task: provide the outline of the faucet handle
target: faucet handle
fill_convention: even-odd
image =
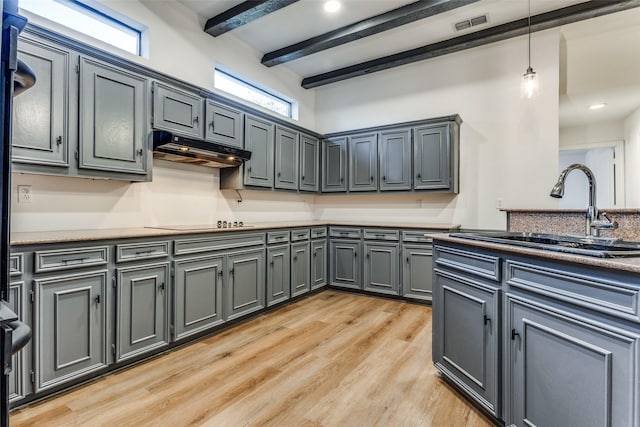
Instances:
[[[611,221],[610,217],[608,216],[606,212],[601,212],[598,216],[604,218],[604,220],[600,219],[597,219],[591,222],[591,228],[597,230],[609,229],[609,230],[618,228],[618,221]]]

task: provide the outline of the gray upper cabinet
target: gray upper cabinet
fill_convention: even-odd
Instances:
[[[175,340],[178,340],[213,327],[223,322],[222,307],[223,270],[224,257],[221,255],[211,256],[180,260],[174,262],[174,311],[173,315]]]
[[[203,99],[197,95],[182,91],[155,81],[153,87],[153,127],[157,129],[161,129],[196,138],[203,138],[203,133],[204,122],[203,113]]]
[[[378,134],[376,133],[367,134],[352,136],[348,137],[349,151],[349,191],[373,191],[377,190],[378,174],[378,168],[377,164],[378,154],[377,142]]]
[[[414,188],[422,190],[447,190],[451,188],[452,180],[452,172],[450,164],[451,160],[450,131],[450,125],[447,124],[443,125],[433,125],[414,128]]]
[[[323,140],[322,166],[322,192],[343,192],[347,190],[346,176],[347,168],[347,137],[337,137]]]
[[[402,130],[386,131],[380,133],[379,149],[379,163],[380,167],[379,182],[379,189],[382,191],[397,190],[410,190],[412,181],[412,158],[411,129],[404,129]]]
[[[225,316],[226,320],[231,320],[259,310],[265,307],[265,268],[264,264],[265,254],[265,250],[263,248],[228,254],[227,262],[227,273],[228,281],[225,289],[226,293],[225,302]]]
[[[289,129],[276,125],[275,134],[275,188],[281,189],[298,190],[299,155],[299,133]]]
[[[65,275],[34,280],[36,296],[36,324],[34,340],[36,355],[36,392],[70,381],[107,366],[106,313],[106,292],[107,270]]]
[[[399,295],[399,284],[400,280],[399,267],[399,245],[396,243],[376,243],[364,242],[365,253],[364,268],[364,290],[391,295]]]
[[[243,118],[244,114],[239,110],[227,106],[211,100],[207,100],[206,105],[206,123],[205,136],[206,140],[231,146],[239,148],[244,148],[244,143],[243,135],[244,127]]]
[[[147,174],[146,126],[147,79],[85,57],[80,58],[80,127],[79,168],[137,174]]]
[[[638,379],[636,370],[640,363],[639,354],[640,337],[637,333],[625,332],[618,328],[605,326],[602,322],[589,322],[582,316],[577,316],[523,299],[508,296],[506,311],[508,317],[506,346],[509,357],[506,362],[508,383],[506,392],[512,402],[508,407],[510,412],[506,424],[520,427],[531,426],[638,426]]]
[[[13,102],[12,158],[13,162],[65,167],[69,167],[69,135],[68,131],[69,111],[69,74],[70,52],[26,39],[20,39],[18,46],[18,58],[29,64],[37,76],[37,84],[28,91],[15,98]]]
[[[117,303],[116,354],[116,362],[145,353],[168,344],[169,318],[169,299],[170,291],[168,281],[168,263],[131,267],[118,269]]]
[[[304,134],[300,134],[300,154],[299,191],[319,192],[319,176],[320,144],[318,139]]]
[[[251,159],[244,164],[245,169],[244,184],[251,186],[256,186],[272,188],[274,183],[274,124],[265,120],[252,116],[247,115],[245,119],[245,149],[252,152]]]

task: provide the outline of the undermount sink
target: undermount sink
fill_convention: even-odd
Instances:
[[[605,258],[622,257],[635,257],[640,256],[640,242],[631,242],[613,238],[548,234],[519,232],[507,232],[497,231],[495,232],[482,232],[450,233],[450,236],[460,238],[497,243],[561,252]]]

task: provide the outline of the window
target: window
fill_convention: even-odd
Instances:
[[[141,55],[141,38],[143,26],[91,0],[20,0],[19,7],[47,19],[136,55]]]
[[[230,74],[218,68],[215,68],[214,81],[214,86],[216,88],[263,107],[287,117],[293,118],[294,114],[294,102],[284,98]]]

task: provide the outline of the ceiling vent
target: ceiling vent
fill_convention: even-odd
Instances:
[[[456,31],[462,31],[478,25],[486,24],[488,21],[488,14],[483,15],[479,16],[461,21],[454,24]]]

